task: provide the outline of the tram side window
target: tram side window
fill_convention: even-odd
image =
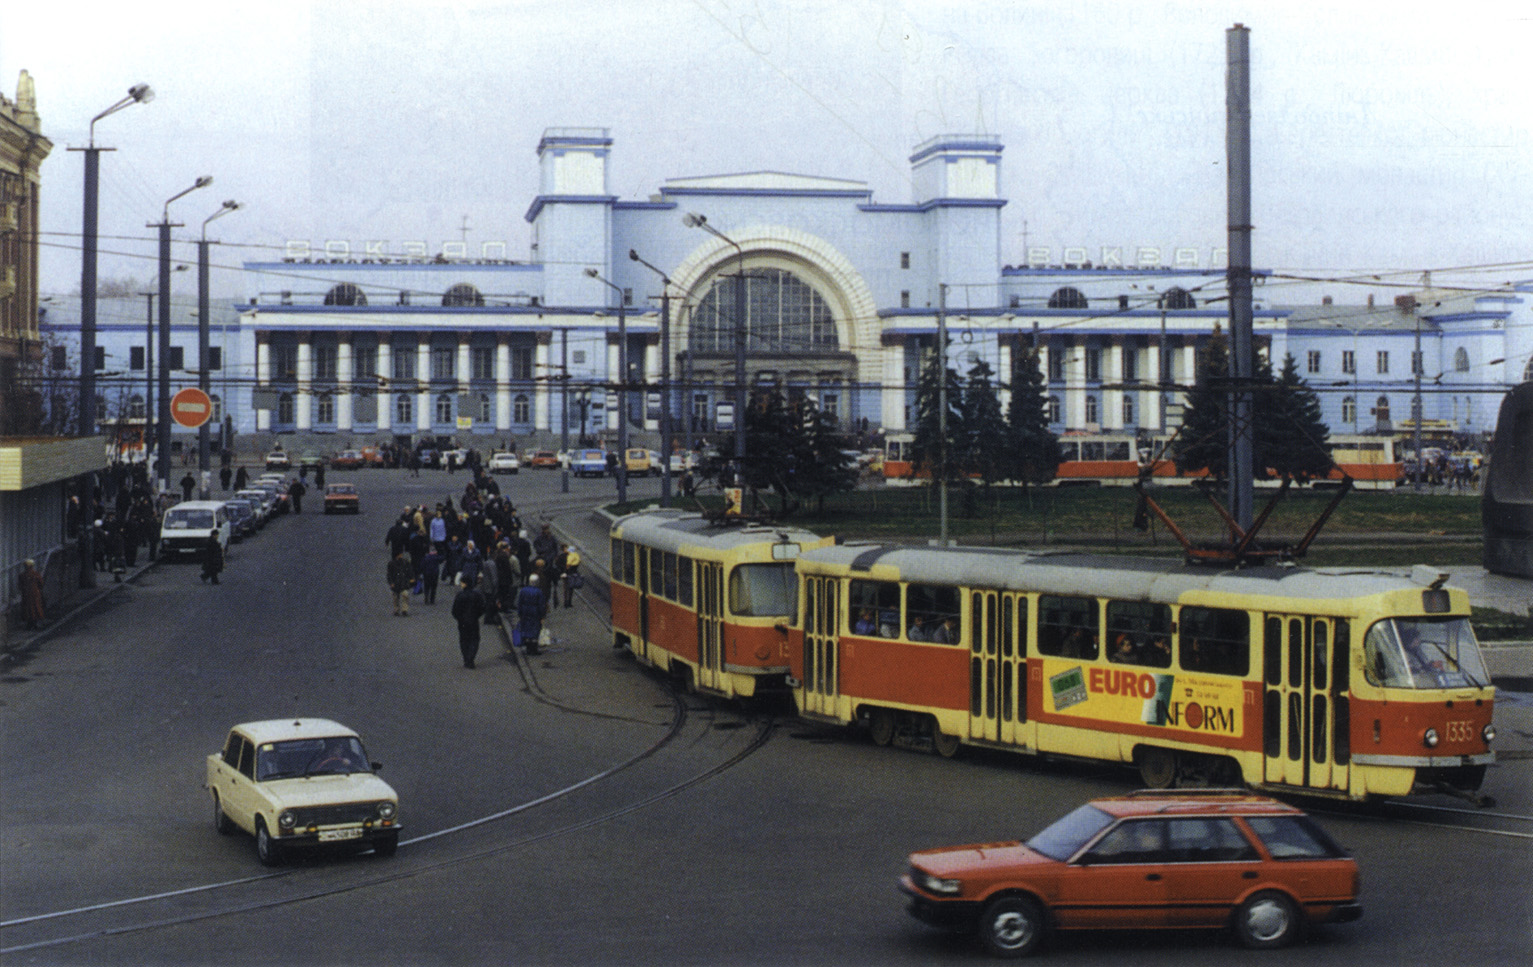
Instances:
[[[658,548],[649,548],[649,558],[647,572],[647,591],[652,595],[663,595],[663,579],[664,553]]]
[[[897,583],[862,580],[854,580],[849,583],[848,604],[852,633],[856,635],[894,638],[900,635],[900,616],[901,610],[900,587]]]
[[[1130,664],[1164,668],[1171,665],[1171,615],[1169,606],[1147,602],[1109,601],[1106,607],[1106,620],[1109,661]]]
[[[677,578],[678,594],[677,601],[685,607],[692,607],[694,603],[693,596],[693,561],[689,557],[679,556]]]
[[[1099,650],[1099,627],[1097,602],[1095,598],[1052,596],[1039,597],[1038,626],[1038,649],[1041,654],[1060,657],[1091,660],[1097,657]]]
[[[1250,628],[1249,614],[1242,611],[1187,606],[1181,609],[1179,619],[1178,652],[1180,664],[1184,670],[1229,675],[1245,675],[1249,670]]]
[[[955,644],[962,641],[959,591],[955,587],[911,584],[907,587],[905,624],[906,636],[910,641],[924,641],[942,644]]]
[[[623,570],[623,552],[624,542],[617,538],[611,538],[610,559],[612,563],[612,579],[619,583],[627,583]]]
[[[729,574],[729,608],[734,615],[760,617],[786,617],[796,610],[797,587],[795,572],[792,563],[762,563],[737,565]]]
[[[678,599],[678,559],[676,554],[672,552],[666,552],[663,557],[664,577],[664,597],[674,601]]]
[[[636,563],[637,549],[635,545],[624,541],[622,557],[623,583],[631,585],[637,585],[637,568]]]

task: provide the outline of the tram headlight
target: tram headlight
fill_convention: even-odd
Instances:
[[[1486,724],[1482,730],[1482,735],[1487,745],[1493,742],[1496,737],[1496,730],[1492,724]]]
[[[1423,743],[1428,748],[1436,748],[1440,740],[1439,734],[1435,728],[1427,728],[1423,734]]]

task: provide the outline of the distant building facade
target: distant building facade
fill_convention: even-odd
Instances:
[[[36,432],[37,399],[25,384],[24,369],[41,358],[37,317],[38,301],[38,245],[40,166],[52,149],[52,142],[42,134],[32,78],[21,70],[14,102],[0,93],[0,435]]]
[[[611,192],[608,166],[614,142],[606,128],[551,128],[537,146],[541,188],[525,212],[533,237],[526,258],[511,258],[505,243],[290,242],[281,261],[248,262],[238,319],[213,326],[222,357],[212,379],[236,433],[317,435],[335,448],[380,439],[454,438],[482,449],[527,434],[610,434],[617,428],[618,385],[626,385],[631,429],[655,431],[662,404],[662,344],[669,339],[669,403],[678,427],[704,434],[726,427],[733,414],[736,285],[743,273],[748,382],[814,400],[848,429],[891,433],[914,425],[916,378],[943,317],[950,334],[949,363],[963,375],[981,361],[1004,388],[1018,359],[1037,348],[1054,430],[1156,433],[1174,428],[1201,349],[1228,318],[1224,268],[1216,254],[1102,251],[1094,265],[1083,250],[1067,250],[1063,264],[1002,264],[1001,140],[989,135],[943,135],[918,146],[909,158],[913,199],[879,203],[864,182],[770,172],[670,179],[649,200],[622,200]],[[1532,285],[1494,293],[1418,292],[1397,306],[1282,306],[1268,300],[1258,272],[1254,318],[1258,344],[1278,368],[1288,353],[1318,393],[1333,432],[1396,430],[1410,422],[1417,366],[1422,369],[1425,419],[1467,435],[1491,429],[1500,395],[1529,367]],[[195,345],[193,320],[175,315],[186,345]],[[132,353],[129,326],[107,353]],[[662,320],[661,291],[671,296]]]

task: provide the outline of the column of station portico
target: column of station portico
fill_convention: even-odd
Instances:
[[[354,334],[343,333],[338,336],[335,379],[317,380],[314,373],[312,333],[299,331],[293,379],[273,380],[271,330],[256,332],[256,388],[261,389],[292,389],[294,409],[293,427],[298,431],[313,430],[313,402],[317,393],[330,392],[334,403],[334,424],[337,432],[351,432],[357,425],[355,403],[358,392],[372,393],[378,398],[374,423],[380,432],[404,430],[394,422],[393,400],[402,393],[413,396],[413,417],[409,427],[418,433],[431,432],[434,416],[434,395],[450,391],[457,395],[469,394],[473,388],[471,332],[458,332],[455,375],[451,384],[431,378],[431,332],[420,332],[416,340],[415,379],[397,380],[392,377],[394,353],[411,351],[390,341],[391,334],[398,341],[400,333],[381,333],[377,342],[377,376],[359,377],[355,371]],[[548,432],[558,429],[557,419],[562,419],[560,386],[561,364],[556,359],[553,329],[536,331],[531,387],[533,429]],[[511,333],[498,333],[495,349],[493,377],[494,431],[507,434],[512,428],[514,382],[511,377]],[[607,337],[604,381],[611,386],[621,379],[616,337]],[[658,372],[659,362],[658,335],[649,335],[644,353],[644,373]],[[273,424],[270,410],[256,410],[256,432],[270,432]],[[619,414],[610,405],[606,409],[607,429],[616,430]],[[479,423],[478,410],[469,414]]]
[[[1147,346],[1129,348],[1125,337],[1115,337],[1103,348],[1100,378],[1088,384],[1085,359],[1086,338],[1058,334],[1041,337],[1037,348],[1038,365],[1045,378],[1044,394],[1059,396],[1062,424],[1074,430],[1088,426],[1086,400],[1094,385],[1100,385],[1097,423],[1102,430],[1124,430],[1123,403],[1126,394],[1136,396],[1133,426],[1142,429],[1165,429],[1164,403],[1183,402],[1185,394],[1179,390],[1163,393],[1158,387],[1161,364],[1161,346],[1152,339]],[[905,385],[906,336],[886,336],[882,351],[884,428],[906,428],[903,393],[896,389]],[[1032,348],[1030,333],[1003,333],[998,338],[995,380],[1003,412],[1008,405],[1015,361]],[[1196,363],[1196,348],[1192,339],[1176,336],[1168,339],[1166,350],[1168,357],[1167,380],[1185,386],[1193,381]],[[1134,381],[1144,388],[1124,389],[1127,354],[1137,352]],[[1047,380],[1053,352],[1061,355],[1062,382]]]

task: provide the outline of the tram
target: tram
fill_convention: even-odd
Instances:
[[[1151,788],[1203,782],[1357,799],[1438,790],[1473,795],[1490,763],[1494,693],[1470,624],[1467,593],[1442,586],[1445,576],[1422,566],[1410,578],[1360,571],[1266,566],[1230,571],[1170,562],[1080,554],[850,543],[803,550],[797,560],[800,609],[788,631],[789,681],[801,717],[866,728],[875,744],[923,745],[950,756],[966,745],[1133,765]]]
[[[698,514],[674,510],[639,513],[616,520],[611,532],[611,603],[613,646],[630,651],[640,661],[684,681],[691,689],[725,697],[751,697],[768,688],[783,688],[787,671],[787,624],[796,612],[797,581],[792,562],[802,549],[830,545],[833,541],[799,529],[750,526],[722,526]]]
[[[1139,435],[1133,432],[1068,433],[1058,438],[1061,459],[1054,478],[1055,485],[1131,486],[1147,475],[1158,484],[1186,484],[1208,475],[1205,470],[1179,472],[1168,451],[1169,434]],[[1390,435],[1334,434],[1329,437],[1328,448],[1334,465],[1326,477],[1311,483],[1316,487],[1339,486],[1345,478],[1351,478],[1356,489],[1394,489],[1405,479],[1399,438]],[[908,483],[929,481],[929,472],[913,461],[913,434],[902,432],[887,435],[883,474],[887,483]],[[1277,484],[1275,479],[1258,482]]]

